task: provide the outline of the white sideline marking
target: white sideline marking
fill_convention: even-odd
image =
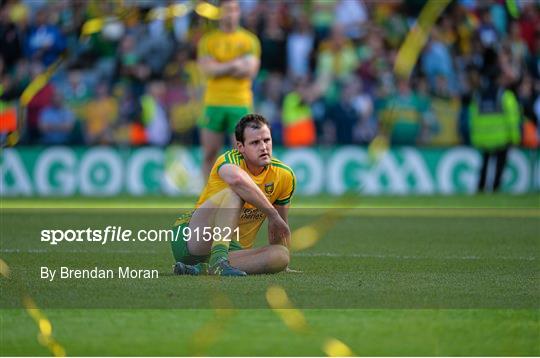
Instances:
[[[304,257],[330,257],[353,258],[368,258],[391,259],[416,260],[432,259],[455,260],[483,260],[488,259],[507,260],[511,260],[534,261],[538,259],[535,257],[522,257],[500,256],[489,257],[473,256],[443,256],[439,257],[429,256],[396,255],[386,254],[358,254],[354,253],[350,254],[330,253],[293,253],[293,256]]]
[[[352,253],[348,254],[334,253],[302,253],[292,253],[293,257],[327,257],[350,258],[365,258],[388,259],[415,260],[435,259],[450,260],[483,260],[487,259],[506,260],[537,261],[537,257],[523,257],[501,256],[488,257],[476,256],[439,256],[441,257],[427,256],[401,255],[383,254],[368,254]],[[82,250],[78,249],[62,250],[34,249],[2,248],[0,252],[5,253],[72,253],[76,254],[81,253],[93,253],[132,254],[157,254],[160,252],[142,252],[135,250],[109,250],[105,251],[99,250]]]

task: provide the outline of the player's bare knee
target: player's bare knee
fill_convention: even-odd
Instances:
[[[269,254],[270,258],[270,265],[273,273],[278,272],[285,270],[289,264],[290,260],[290,256],[289,251],[285,246],[279,245],[270,245],[271,250]]]

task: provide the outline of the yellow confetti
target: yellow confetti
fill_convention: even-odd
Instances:
[[[20,97],[20,106],[26,107],[35,95],[47,84],[54,73],[63,62],[66,57],[62,56],[53,63],[42,73],[37,76],[24,90]]]
[[[86,36],[88,36],[101,31],[104,25],[104,21],[103,18],[95,18],[93,19],[87,20],[83,25],[81,31],[81,35]]]
[[[272,286],[267,289],[266,298],[269,305],[282,320],[287,327],[292,330],[298,332],[303,332],[307,330],[307,323],[304,316],[300,310],[294,308],[284,289],[278,286]]]
[[[51,335],[52,333],[52,326],[50,322],[46,319],[45,318],[41,318],[39,321],[38,325],[41,332],[46,337]]]
[[[308,225],[310,226],[305,226],[293,231],[291,235],[291,243],[290,248],[293,252],[297,251],[301,251],[314,246],[318,242],[320,238],[319,232],[315,228],[314,226]]]
[[[323,346],[323,350],[327,356],[332,357],[337,357],[354,356],[354,354],[350,348],[344,343],[337,339],[333,338],[328,338]]]
[[[54,356],[59,357],[64,357],[66,354],[65,350],[52,336],[52,324],[47,318],[37,307],[34,301],[28,296],[23,296],[22,301],[25,308],[27,312],[36,323],[38,325],[39,331],[37,338],[39,343],[43,346],[48,348]]]
[[[11,272],[9,267],[6,262],[1,259],[0,260],[0,274],[5,277],[8,278],[10,277]]]
[[[377,135],[371,142],[368,147],[368,155],[372,162],[377,162],[386,154],[388,150],[390,145],[387,137],[382,135]]]
[[[207,355],[207,350],[218,341],[226,330],[226,326],[234,313],[232,302],[229,297],[221,293],[214,293],[210,302],[214,309],[214,315],[212,319],[197,330],[193,334],[188,341],[190,354],[188,355],[197,356],[202,356]]]
[[[417,61],[418,57],[428,38],[428,35],[439,16],[450,2],[450,0],[431,0],[423,7],[415,25],[409,32],[405,40],[401,46],[396,57],[394,68],[394,72],[398,75],[404,78],[408,78],[413,68]]]
[[[206,2],[201,2],[196,6],[195,11],[199,16],[205,17],[212,20],[216,20],[220,18],[220,9],[217,7],[213,5]]]
[[[290,308],[292,306],[284,289],[278,286],[270,286],[267,290],[266,295],[266,299],[272,309],[277,309]]]
[[[65,357],[66,355],[65,349],[59,344],[55,342],[54,342],[50,348],[50,349],[54,356],[59,357]]]

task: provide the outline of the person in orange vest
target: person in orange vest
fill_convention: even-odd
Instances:
[[[2,85],[0,83],[0,141],[3,143],[8,134],[17,130],[17,121],[16,106],[12,103],[6,100],[4,100],[3,95],[4,90]]]
[[[282,112],[283,130],[283,144],[288,147],[293,147],[310,146],[316,144],[316,130],[311,109],[311,105],[319,96],[319,92],[316,85],[310,85],[309,80],[304,77],[296,80],[295,89],[286,95],[283,102]]]

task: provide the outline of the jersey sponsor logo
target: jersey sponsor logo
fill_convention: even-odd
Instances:
[[[274,191],[274,182],[272,182],[264,185],[264,190],[267,195],[272,195]]]
[[[255,221],[261,220],[265,218],[265,215],[260,210],[256,208],[252,209],[248,208],[243,208],[241,212],[240,219],[241,222],[250,221],[254,220]]]

